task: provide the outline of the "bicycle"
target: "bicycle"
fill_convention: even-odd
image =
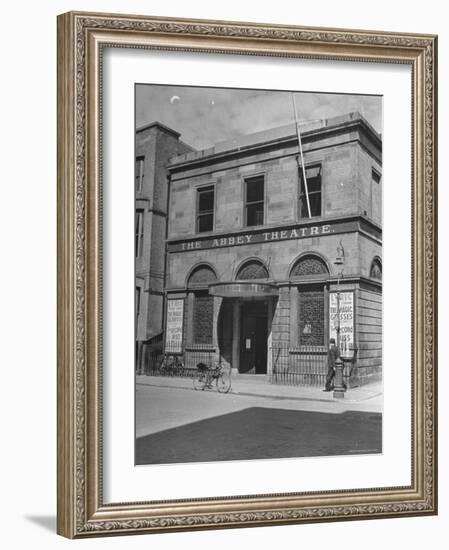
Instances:
[[[159,372],[164,375],[164,374],[169,375],[182,375],[184,371],[184,364],[180,357],[176,355],[170,354],[165,354],[159,366]]]
[[[199,363],[197,366],[198,372],[193,380],[194,389],[201,391],[205,389],[205,388],[212,389],[215,380],[217,391],[221,393],[228,393],[231,387],[231,379],[230,372],[225,370],[223,366],[217,364],[213,367],[209,367],[203,363]]]

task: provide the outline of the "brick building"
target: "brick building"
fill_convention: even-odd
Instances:
[[[162,198],[161,211],[168,212],[165,256],[159,238],[151,237],[152,255],[157,249],[158,264],[151,262],[149,290],[157,289],[157,309],[145,313],[148,325],[161,327],[162,292],[165,292],[164,332],[166,349],[184,354],[187,366],[203,355],[231,366],[234,372],[267,375],[271,380],[307,384],[322,384],[325,375],[329,337],[338,337],[344,355],[355,354],[355,362],[345,369],[350,384],[356,385],[380,378],[382,358],[382,182],[381,137],[359,113],[350,114],[301,126],[305,179],[300,161],[298,140],[295,124],[253,134],[200,151],[187,150],[165,156],[167,164],[159,169],[161,181],[168,177],[169,195]],[[153,288],[151,272],[162,273],[162,257],[166,262],[165,289],[161,278]],[[173,145],[172,153],[180,146],[179,134],[163,129]],[[162,215],[158,235],[162,235],[164,219]]]

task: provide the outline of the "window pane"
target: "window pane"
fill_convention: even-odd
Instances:
[[[135,167],[136,189],[138,192],[142,190],[142,187],[144,175],[143,171],[144,165],[144,157],[137,157],[136,160]]]
[[[136,312],[137,316],[140,312],[140,301],[141,291],[140,287],[136,287],[135,302]]]
[[[198,204],[199,212],[212,211],[214,208],[214,191],[212,187],[212,189],[208,188],[207,190],[199,190],[199,202]]]
[[[302,218],[306,218],[308,217],[308,213],[306,199],[304,195],[303,194],[300,198],[299,205],[299,216]]]
[[[264,177],[256,177],[258,178],[253,178],[246,180],[246,203],[250,202],[263,201],[264,199]]]
[[[260,203],[247,206],[247,214],[246,225],[249,226],[262,225],[264,222],[264,203]]]
[[[213,214],[207,214],[199,216],[198,221],[198,232],[212,231],[213,229]]]
[[[312,167],[308,167],[305,169],[306,175],[307,180],[314,178],[319,177],[321,173],[321,167],[319,166],[316,166]]]
[[[372,178],[375,183],[380,183],[381,177],[379,173],[378,173],[374,170],[372,170]]]
[[[307,186],[310,208],[310,213],[312,217],[321,216],[321,166],[314,166],[305,168],[307,182]],[[300,188],[299,211],[299,217],[308,219],[309,215],[307,203],[306,190],[303,178],[302,169],[300,172]]]
[[[312,217],[313,216],[320,216],[321,214],[321,193],[315,193],[313,194],[309,194],[309,200],[311,212]]]
[[[142,252],[143,236],[143,210],[136,210],[135,229],[135,249],[136,257],[140,256]]]
[[[307,180],[307,184],[309,193],[319,191],[321,190],[321,180],[318,176],[318,178],[308,178]]]
[[[299,317],[299,345],[324,345],[324,291],[320,290],[318,291],[301,291],[299,294],[299,309],[298,313]]]
[[[316,193],[310,194],[309,192],[309,200],[311,215],[313,217],[321,216],[321,193]],[[309,216],[307,204],[307,200],[305,194],[301,196],[299,204],[299,214],[301,218],[308,218]]]
[[[194,343],[199,344],[211,344],[213,335],[213,297],[205,293],[196,293],[194,301],[194,313],[193,317],[194,333]]]

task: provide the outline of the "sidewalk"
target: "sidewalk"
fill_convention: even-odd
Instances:
[[[323,403],[360,404],[368,402],[381,411],[382,407],[383,388],[381,382],[347,390],[343,399],[335,399],[332,392],[323,392],[323,388],[311,386],[292,386],[276,384],[271,384],[264,375],[233,375],[230,394],[246,396],[263,397],[282,400],[310,401],[319,403]],[[136,379],[136,385],[143,385],[182,389],[195,391],[193,387],[193,382],[191,378],[154,376],[138,375]]]

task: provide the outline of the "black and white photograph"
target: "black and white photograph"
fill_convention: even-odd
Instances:
[[[141,465],[382,454],[383,410],[382,322],[382,96],[166,85],[142,83],[135,85],[135,465]]]

